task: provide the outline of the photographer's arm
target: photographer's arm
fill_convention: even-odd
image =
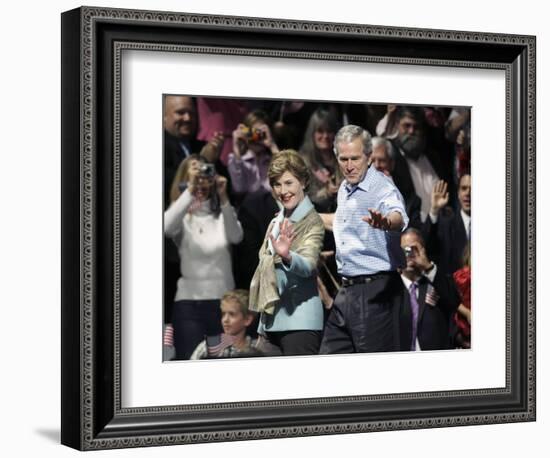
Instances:
[[[182,230],[182,220],[192,202],[193,197],[189,188],[187,188],[179,197],[176,201],[174,201],[164,213],[164,231],[166,236],[173,238],[179,234]]]
[[[232,244],[237,244],[241,242],[243,238],[243,229],[237,217],[235,210],[231,205],[227,193],[227,179],[222,176],[216,176],[216,191],[220,200],[222,215],[224,219],[224,226],[227,239]]]

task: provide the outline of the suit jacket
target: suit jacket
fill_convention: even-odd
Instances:
[[[451,319],[460,302],[459,296],[451,276],[443,274],[438,267],[433,284],[425,277],[419,280],[419,292],[418,296],[419,310],[417,326],[417,337],[421,350],[439,350],[452,348],[451,331],[450,327]],[[412,333],[412,314],[409,291],[401,281],[401,286],[394,294],[394,318],[399,337],[399,350],[404,351],[409,351],[411,347]],[[432,290],[431,299],[427,301],[427,293]]]
[[[406,201],[412,198],[416,193],[410,172],[408,163],[401,153],[399,146],[394,141],[393,146],[395,152],[395,164],[392,173],[392,177],[396,185]],[[451,174],[452,168],[448,166],[446,158],[431,150],[427,149],[424,154],[429,161],[438,177],[448,183],[450,197],[456,194]]]
[[[426,229],[422,231],[427,234],[427,249],[429,257],[434,260],[440,269],[447,274],[452,274],[463,266],[463,258],[464,252],[467,242],[467,236],[463,221],[460,212],[455,213],[448,209],[448,212],[440,212],[437,223],[433,223],[429,215],[424,224]]]

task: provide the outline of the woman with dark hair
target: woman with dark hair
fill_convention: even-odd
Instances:
[[[323,240],[324,230],[323,223],[306,194],[309,181],[309,170],[300,155],[293,150],[286,150],[277,154],[271,162],[268,174],[273,194],[280,209],[279,213],[269,226],[259,254],[259,263],[250,285],[250,309],[261,313],[258,333],[266,338],[270,343],[279,347],[284,355],[295,355],[318,354],[323,326],[323,308],[317,287],[317,265]]]
[[[267,177],[267,172],[272,156],[279,151],[272,137],[269,118],[267,114],[259,109],[249,113],[245,118],[242,124],[239,124],[233,133],[233,153],[229,154],[228,169],[231,179],[233,191],[238,194],[244,194],[254,192],[262,188],[269,189],[269,183]]]
[[[199,157],[191,156],[183,161],[176,173],[171,192],[172,203],[164,214],[164,234],[173,240],[179,251],[181,276],[178,280],[172,315],[176,353],[176,359],[188,359],[195,348],[205,335],[215,335],[221,333],[220,316],[220,299],[225,292],[234,288],[231,258],[231,245],[239,243],[242,239],[244,233],[227,196],[227,178],[216,175],[213,166],[202,161]]]
[[[321,108],[315,111],[310,118],[304,136],[304,140],[300,152],[312,174],[308,195],[319,212],[333,212],[335,208],[337,190],[341,180],[341,176],[333,148],[334,137],[338,129],[338,122],[335,114],[329,110]]]

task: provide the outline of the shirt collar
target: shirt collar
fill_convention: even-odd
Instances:
[[[407,290],[410,290],[411,285],[414,282],[405,276],[405,275],[402,274],[400,275],[403,283]],[[415,280],[414,281],[415,282],[417,283],[417,288],[421,277],[420,277]]]
[[[345,181],[344,184],[346,191],[350,194],[354,192],[358,188],[364,191],[368,192],[370,188],[371,183],[373,174],[374,174],[376,169],[373,167],[369,166],[363,178],[358,184],[354,185],[350,185]]]
[[[464,223],[466,227],[467,227],[470,221],[471,217],[471,216],[467,214],[461,209],[460,212],[462,220]]]
[[[295,223],[299,221],[306,216],[313,207],[313,205],[311,201],[307,195],[305,195],[304,199],[299,203],[290,216],[289,219],[291,222]],[[282,204],[277,200],[277,204],[280,210],[280,215],[284,213],[284,208]]]

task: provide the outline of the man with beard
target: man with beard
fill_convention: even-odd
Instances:
[[[442,157],[443,153],[433,151],[429,148],[424,123],[424,111],[415,107],[403,106],[398,109],[397,115],[398,125],[398,135],[393,141],[395,149],[395,165],[392,175],[393,179],[406,201],[410,201],[413,194],[417,195],[421,202],[421,220],[425,221],[431,206],[431,197],[434,187],[441,179],[450,184],[450,165],[446,164],[448,158]]]
[[[399,321],[400,350],[405,351],[450,349],[452,343],[450,327],[450,320],[460,302],[452,277],[441,271],[427,256],[424,241],[419,231],[410,227],[401,236],[401,246],[406,258],[406,266],[400,271],[402,283],[401,287],[393,291],[394,310],[399,313]]]

